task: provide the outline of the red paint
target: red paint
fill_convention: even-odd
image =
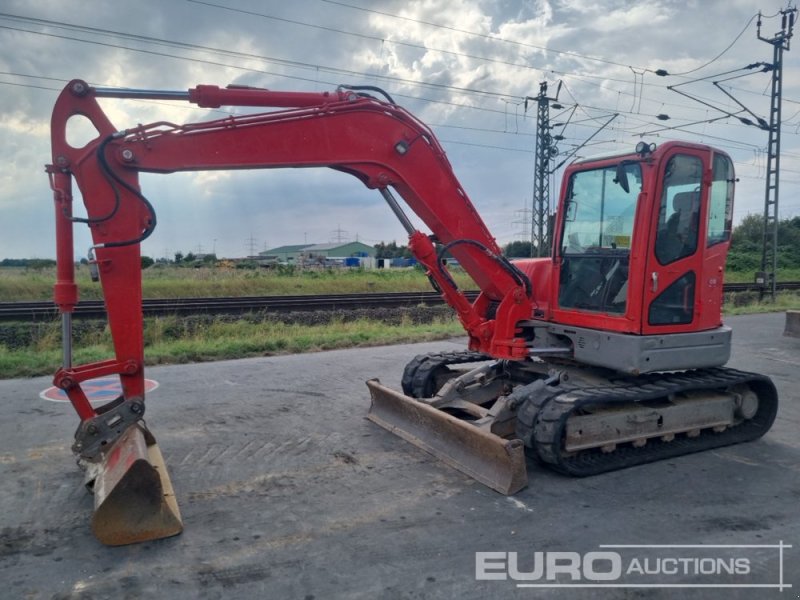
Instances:
[[[518,322],[533,318],[586,327],[637,334],[707,329],[718,325],[722,286],[702,284],[712,276],[720,279],[728,244],[720,244],[705,252],[705,237],[702,233],[697,253],[665,268],[654,263],[653,242],[663,165],[673,153],[684,152],[700,157],[707,171],[713,151],[701,145],[668,143],[659,148],[643,166],[643,182],[630,254],[629,301],[624,315],[611,315],[558,307],[560,257],[556,247],[555,258],[518,262],[533,284],[530,296],[526,284],[496,260],[502,252],[461,186],[432,130],[400,107],[347,92],[305,93],[199,86],[189,91],[190,100],[204,106],[237,105],[279,107],[283,110],[182,125],[159,122],[130,128],[107,143],[104,154],[111,169],[127,186],[113,185],[100,167],[97,154],[100,144],[117,131],[98,104],[91,86],[73,80],[59,96],[52,117],[53,165],[49,166],[56,204],[58,269],[55,297],[61,311],[71,311],[78,296],[74,284],[70,210],[72,177],[78,182],[89,217],[101,221],[90,226],[94,243],[99,245],[137,238],[147,226],[149,211],[137,195],[140,172],[161,172],[292,167],[327,167],[354,175],[369,188],[393,187],[442,244],[456,243],[449,250],[479,286],[481,294],[472,304],[450,284],[429,237],[420,232],[411,233],[409,246],[457,313],[467,332],[470,348],[503,359],[519,359],[528,353]],[[116,358],[59,371],[55,382],[65,389],[82,419],[95,415],[80,389],[80,382],[103,375],[119,374],[125,398],[144,397],[144,385],[140,256],[139,244],[96,250]],[[647,326],[645,316],[653,297],[646,284],[651,272],[658,272],[661,290],[687,270],[697,271],[697,316],[689,325]],[[81,115],[93,123],[100,135],[83,148],[73,148],[65,141],[66,123],[74,115]],[[576,170],[617,164],[619,157],[568,167],[565,182]],[[563,227],[563,208],[556,219],[556,235]],[[121,200],[115,210],[114,186]]]

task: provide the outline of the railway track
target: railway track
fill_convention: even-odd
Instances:
[[[440,295],[435,292],[378,293],[289,296],[219,297],[163,299],[144,299],[143,304],[144,316],[211,314],[242,314],[252,312],[270,312],[283,313],[296,311],[341,310],[409,307],[419,305],[439,305],[443,303]],[[50,301],[0,303],[0,321],[12,321],[51,320],[59,315],[56,306]],[[103,301],[80,301],[73,314],[75,318],[97,319],[106,317],[105,307]],[[478,292],[466,292],[468,299],[475,300]]]
[[[380,294],[373,293],[302,296],[267,296],[159,299],[144,299],[143,304],[144,316],[211,314],[242,314],[250,312],[269,312],[282,313],[296,311],[368,309],[410,307],[418,305],[439,305],[444,303],[437,292],[404,292]],[[0,321],[39,321],[52,320],[58,316],[57,307],[50,301],[35,301],[31,302],[0,302]],[[100,319],[106,316],[104,303],[100,301],[80,301],[73,314],[75,318]],[[725,284],[724,292],[758,291],[758,287],[754,284]],[[789,290],[800,289],[800,282],[778,283],[778,290]],[[468,299],[475,300],[478,292],[466,292]]]

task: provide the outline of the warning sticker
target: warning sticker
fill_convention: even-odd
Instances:
[[[122,390],[119,378],[115,376],[93,379],[82,383],[81,387],[91,404],[102,404],[110,401],[116,398],[122,394]],[[40,392],[39,396],[44,400],[55,402],[69,402],[69,399],[64,391],[54,386],[52,386]],[[155,380],[145,379],[145,392],[147,393],[156,389],[160,385]]]

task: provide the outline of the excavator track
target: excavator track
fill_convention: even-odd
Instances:
[[[720,447],[754,440],[765,434],[771,426],[777,413],[777,392],[770,379],[762,375],[724,368],[715,368],[685,372],[648,375],[613,385],[593,387],[565,386],[545,386],[540,381],[530,387],[525,402],[517,413],[517,432],[526,444],[526,451],[549,467],[568,475],[583,477]],[[755,393],[758,399],[757,409],[751,417],[721,431],[708,428],[671,436],[669,441],[653,436],[643,444],[618,444],[610,451],[597,448],[568,452],[564,449],[565,432],[570,418],[591,408],[609,407],[639,404],[687,393],[726,391],[738,386],[746,386]]]
[[[405,367],[401,382],[403,391],[406,395],[416,398],[428,398],[434,395],[440,386],[436,375],[448,367],[454,365],[493,360],[491,356],[482,353],[471,351],[455,351],[449,352],[434,353],[417,355]]]

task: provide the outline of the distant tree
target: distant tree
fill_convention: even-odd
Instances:
[[[795,217],[792,219],[786,219],[779,222],[778,240],[779,254],[779,266],[786,268],[800,268],[800,217]]]
[[[56,265],[56,261],[51,259],[27,259],[25,266],[30,269],[37,270],[41,270],[45,268],[52,267]]]
[[[140,257],[141,263],[141,267],[142,269],[146,269],[155,264],[155,262],[153,258],[146,256],[142,256]]]
[[[184,264],[185,263],[193,263],[196,259],[195,255],[191,252],[188,252],[183,259]]]
[[[728,269],[735,271],[755,271],[761,268],[764,228],[764,219],[762,214],[749,214],[733,230],[731,238],[731,246],[728,257]],[[790,218],[778,221],[778,268],[800,268],[800,217]]]
[[[531,256],[531,242],[527,241],[514,241],[505,245],[503,248],[504,255],[509,258],[526,258]]]
[[[175,253],[174,258],[174,263],[179,264],[184,260],[184,256],[182,252],[179,251]]]
[[[49,259],[19,259],[7,258],[0,261],[0,266],[5,267],[24,267],[36,270],[40,270],[47,267],[55,266],[55,260]]]
[[[763,215],[751,214],[745,217],[733,230],[731,238],[732,246],[742,250],[755,249],[760,249],[763,237],[763,224],[764,222]]]
[[[393,241],[387,244],[383,242],[374,245],[376,252],[376,258],[409,258],[413,256],[410,250],[407,246],[398,246],[396,242]]]

